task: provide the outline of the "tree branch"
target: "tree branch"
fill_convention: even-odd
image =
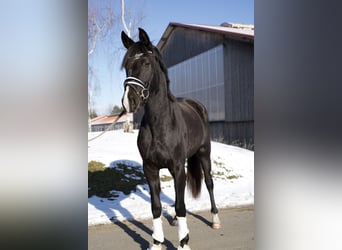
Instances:
[[[131,37],[130,30],[131,26],[130,28],[127,27],[125,19],[125,0],[121,0],[121,17],[122,23],[124,27],[124,28],[126,31],[128,36]]]
[[[90,30],[91,43],[92,43],[91,49],[88,52],[88,56],[89,56],[94,53],[94,52],[96,48],[97,42],[99,35],[106,35],[104,34],[105,29],[111,26],[113,19],[113,15],[112,10],[109,10],[108,16],[105,19],[101,27],[99,24],[94,13],[90,18],[91,23],[92,27]]]

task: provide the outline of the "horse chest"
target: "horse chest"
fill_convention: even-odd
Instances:
[[[139,135],[138,146],[141,156],[144,162],[148,162],[161,168],[166,168],[185,162],[185,150],[183,144],[179,142],[172,142],[169,140],[155,139],[151,137],[149,133],[145,134],[147,135],[141,134]]]

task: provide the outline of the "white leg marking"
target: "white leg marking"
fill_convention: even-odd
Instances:
[[[186,217],[177,217],[178,225],[178,237],[179,241],[180,241],[185,238],[188,233],[189,233],[189,228],[188,230],[187,224]]]
[[[162,243],[164,240],[164,235],[162,225],[162,221],[160,216],[159,218],[153,219],[153,233],[152,235],[153,239],[154,239]]]
[[[126,86],[123,99],[123,105],[125,109],[127,112],[128,113],[130,112],[129,107],[130,106],[129,103],[128,95],[129,89],[131,87],[127,86]]]
[[[218,214],[212,214],[212,218],[213,222],[212,227],[214,229],[219,229],[221,226],[220,220],[218,216]]]

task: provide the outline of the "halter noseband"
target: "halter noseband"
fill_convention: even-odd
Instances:
[[[143,101],[146,101],[148,99],[149,95],[149,88],[148,90],[149,84],[146,86],[144,83],[144,82],[137,78],[133,77],[127,77],[124,82],[124,87],[125,89],[127,85],[130,86],[134,85],[140,87],[141,89],[140,96],[138,91],[136,91],[137,95],[142,98]],[[134,86],[133,89],[135,90]]]

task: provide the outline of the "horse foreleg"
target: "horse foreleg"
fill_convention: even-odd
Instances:
[[[188,245],[189,237],[189,230],[187,225],[186,216],[186,211],[184,199],[184,195],[186,182],[186,177],[184,168],[179,168],[178,171],[174,172],[173,174],[175,186],[176,199],[175,208],[178,227],[178,237],[180,244],[181,245],[177,248],[180,249],[190,249]]]
[[[164,241],[164,235],[162,226],[161,213],[160,190],[160,185],[159,170],[157,169],[151,171],[150,169],[145,166],[144,165],[144,170],[147,181],[150,189],[151,201],[151,207],[153,218],[152,222],[153,224],[153,235],[152,233],[153,241],[153,245],[148,249],[152,250],[156,250],[161,249],[161,245]]]

